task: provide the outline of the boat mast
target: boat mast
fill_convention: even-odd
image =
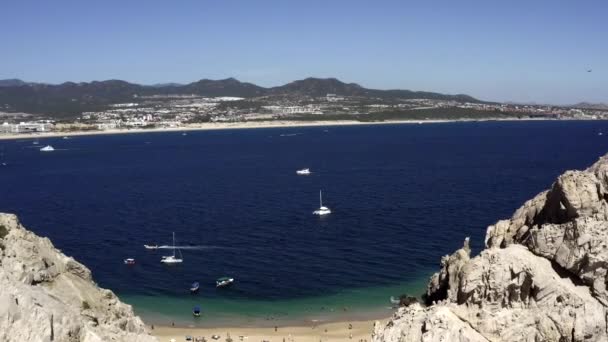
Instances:
[[[173,256],[175,259],[175,234],[173,231]]]
[[[320,207],[322,207],[322,190],[320,190]]]

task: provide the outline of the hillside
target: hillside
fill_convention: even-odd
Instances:
[[[129,342],[151,342],[159,340],[149,334],[146,327],[139,317],[135,316],[131,307],[121,302],[112,291],[100,288],[95,284],[90,270],[72,258],[65,255],[55,248],[49,239],[40,237],[25,229],[19,222],[15,215],[0,213],[0,341],[47,341],[86,342],[116,341]]]
[[[313,98],[322,97],[329,93],[341,96],[392,99],[427,99],[450,100],[462,102],[481,102],[467,95],[450,95],[428,92],[418,92],[406,90],[386,90],[368,89],[353,83],[345,83],[334,78],[309,78],[292,82],[278,87],[266,88],[250,83],[239,81],[233,78],[219,80],[204,79],[184,85],[174,83],[160,84],[149,86],[131,83],[120,80],[111,80],[75,83],[69,82],[54,85],[37,83],[29,83],[18,80],[0,80],[0,110],[11,112],[22,112],[46,115],[55,118],[68,118],[76,116],[85,111],[94,111],[101,110],[114,103],[131,102],[141,96],[179,94],[190,94],[209,97],[230,96],[250,98],[287,95],[298,98],[305,97]]]
[[[461,249],[442,258],[440,270],[431,277],[426,294],[429,307],[424,307],[417,303],[401,308],[386,326],[376,325],[372,342],[418,341],[423,342],[456,341],[485,342],[550,341],[571,342],[580,341],[608,341],[607,326],[608,298],[608,249],[606,243],[608,232],[608,154],[588,169],[583,171],[568,171],[561,175],[550,188],[525,203],[507,220],[502,220],[488,227],[485,239],[486,248],[477,256],[472,257],[468,237]]]

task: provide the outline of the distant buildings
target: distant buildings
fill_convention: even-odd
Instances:
[[[16,134],[23,133],[44,132],[48,132],[52,130],[53,124],[48,121],[43,122],[22,122],[15,124],[4,122],[0,127],[0,132],[5,133],[12,133]]]

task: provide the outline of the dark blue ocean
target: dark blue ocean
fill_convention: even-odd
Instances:
[[[486,227],[501,218],[508,218],[524,201],[550,186],[555,177],[567,169],[584,169],[608,151],[608,134],[599,137],[598,132],[608,132],[608,121],[530,121],[252,129],[205,131],[149,133],[40,139],[38,147],[29,139],[0,141],[0,151],[6,166],[0,166],[0,211],[17,213],[25,226],[40,235],[49,237],[59,249],[90,267],[99,285],[113,290],[145,315],[170,316],[172,311],[187,313],[192,303],[205,303],[215,311],[246,311],[254,315],[281,303],[285,309],[323,302],[322,298],[334,298],[333,306],[363,304],[385,308],[389,294],[419,294],[432,271],[438,268],[440,257],[460,247],[465,236],[471,236],[474,252],[482,247]],[[171,244],[172,231],[176,234],[178,245],[197,247],[182,250],[184,264],[166,267],[158,260],[172,251],[145,251],[143,244]],[[320,218],[311,214],[318,206],[319,189],[333,214]],[[232,288],[215,290],[214,280],[227,274],[238,279]],[[201,281],[201,293],[193,297],[187,291],[192,281]],[[311,176],[296,176],[296,169],[311,167]],[[122,263],[124,258],[134,257],[138,263],[131,268]],[[37,150],[48,143],[57,150],[48,154]],[[239,303],[252,306],[247,311]]]

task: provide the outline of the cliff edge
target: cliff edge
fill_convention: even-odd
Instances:
[[[478,255],[471,258],[467,237],[462,248],[441,260],[441,269],[430,278],[426,294],[429,306],[413,305],[399,309],[386,326],[375,325],[373,342],[436,341],[542,341],[577,342],[608,341],[607,325],[608,291],[608,154],[585,171],[567,171],[558,178],[549,190],[542,192],[519,208],[510,219],[500,221],[488,227],[485,239],[485,249]]]
[[[112,291],[99,288],[94,282],[89,269],[55,248],[49,239],[40,237],[22,227],[15,215],[0,213],[0,341],[33,341],[90,342],[113,341],[146,342],[159,341],[154,337],[150,336],[144,324],[139,317],[135,316],[131,307],[121,302]]]

